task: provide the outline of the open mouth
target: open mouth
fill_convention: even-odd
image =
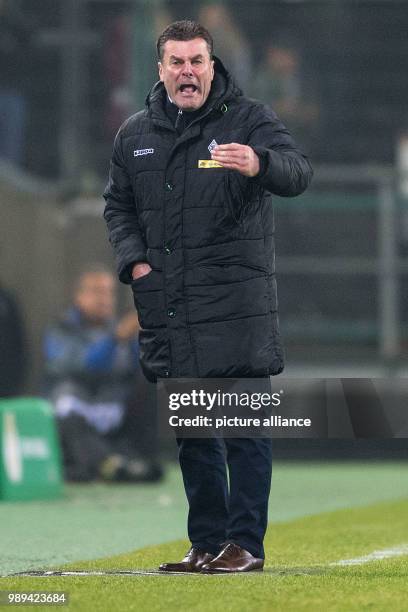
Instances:
[[[190,84],[181,84],[179,87],[179,91],[182,93],[188,93],[192,94],[196,92],[198,89],[198,87],[196,85],[192,84],[188,83]]]

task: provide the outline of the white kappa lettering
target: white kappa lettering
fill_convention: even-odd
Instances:
[[[134,150],[134,157],[145,155],[153,154],[154,152],[154,148],[150,148],[146,149]]]

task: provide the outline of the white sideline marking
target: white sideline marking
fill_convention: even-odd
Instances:
[[[18,576],[45,577],[84,576],[126,576],[149,575],[159,576],[174,575],[182,576],[183,575],[202,575],[197,572],[192,573],[190,572],[165,572],[157,570],[145,570],[138,569],[134,570],[65,570],[30,570],[23,572],[18,572],[0,577]]]
[[[335,562],[330,563],[331,566],[339,566],[358,565],[374,561],[379,560],[406,555],[408,554],[408,544],[403,544],[393,548],[375,551],[367,555],[360,557],[349,559],[345,559]]]

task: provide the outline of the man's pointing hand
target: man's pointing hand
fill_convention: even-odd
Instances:
[[[224,168],[235,170],[248,177],[254,177],[260,172],[260,164],[258,156],[250,146],[236,143],[218,145],[212,150],[211,155],[212,159],[222,164]]]

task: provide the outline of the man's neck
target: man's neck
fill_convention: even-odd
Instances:
[[[176,128],[180,135],[187,126],[199,115],[204,111],[207,103],[207,101],[200,108],[193,110],[181,109],[173,102],[167,93],[166,98],[165,110],[167,115],[170,119],[172,123]]]

